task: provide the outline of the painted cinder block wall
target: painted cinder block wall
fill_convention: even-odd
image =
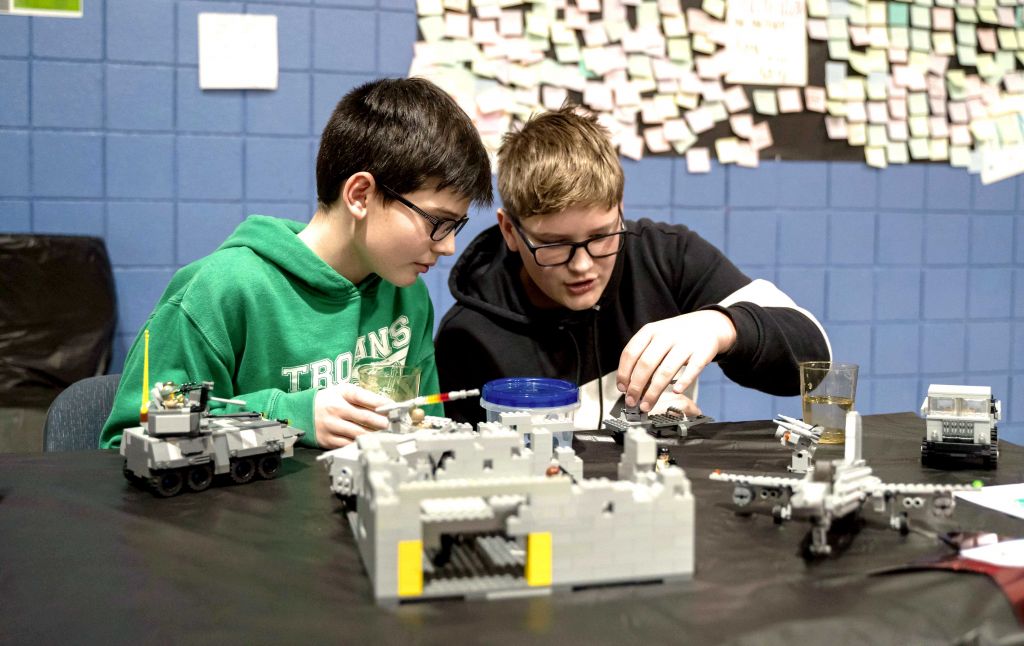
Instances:
[[[247,3],[182,0],[87,0],[84,19],[66,20],[0,16],[0,231],[83,234],[105,237],[115,267],[120,317],[114,369],[176,268],[212,251],[249,212],[307,220],[315,202],[313,167],[319,133],[336,101],[350,88],[379,76],[401,76],[407,72],[417,28],[414,3],[407,0],[301,0]],[[837,358],[861,364],[858,409],[865,413],[916,410],[930,382],[990,384],[1004,403],[1003,436],[1022,443],[1024,433],[1024,179],[1015,178],[985,187],[964,171],[940,165],[912,165],[879,171],[849,162],[765,162],[759,170],[715,166],[709,175],[689,175],[680,159],[656,158],[625,162],[627,215],[687,224],[721,248],[749,275],[773,280],[827,325]],[[280,87],[277,92],[201,92],[197,86],[196,14],[201,11],[274,13],[279,19]],[[777,411],[798,414],[796,398],[775,398],[734,386],[713,366],[702,379],[700,404],[710,416],[730,420],[769,418]],[[450,259],[426,276],[439,317],[453,302],[446,288]],[[493,221],[493,211],[477,212],[460,237],[460,246]]]

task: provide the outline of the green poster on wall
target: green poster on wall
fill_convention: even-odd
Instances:
[[[0,14],[29,15],[78,18],[82,16],[82,7],[84,0],[0,0]]]

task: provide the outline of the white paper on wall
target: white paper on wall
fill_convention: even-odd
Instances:
[[[278,40],[276,15],[200,13],[198,17],[199,75],[200,88],[205,90],[220,89],[243,89],[276,90],[278,86]]]

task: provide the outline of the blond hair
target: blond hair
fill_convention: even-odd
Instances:
[[[622,201],[624,182],[623,171],[606,129],[592,116],[581,114],[572,106],[564,106],[560,109],[536,115],[526,122],[520,130],[506,133],[498,152],[498,188],[505,210],[509,215],[521,219],[536,215],[558,213],[574,206],[615,208]]]

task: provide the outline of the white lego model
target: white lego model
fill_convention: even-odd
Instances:
[[[956,466],[969,462],[980,462],[983,468],[993,469],[997,468],[999,455],[997,422],[1001,419],[1001,403],[991,395],[991,387],[934,384],[929,386],[928,393],[921,406],[921,416],[926,419],[926,433],[921,446],[921,463],[926,466]]]
[[[778,425],[775,435],[783,446],[790,445],[793,449],[791,465],[787,467],[789,471],[799,474],[804,474],[813,469],[813,456],[818,446],[824,428],[820,426],[813,426],[800,420],[779,414],[774,421]]]
[[[491,598],[549,593],[553,589],[602,584],[690,579],[694,565],[694,499],[684,472],[675,465],[656,470],[656,441],[638,428],[627,433],[617,481],[582,479],[582,462],[570,447],[554,447],[551,431],[542,427],[512,429],[498,422],[484,422],[475,430],[464,424],[419,429],[405,434],[379,433],[360,435],[355,444],[319,456],[331,475],[331,491],[347,499],[350,522],[378,604],[453,596]],[[532,435],[532,447],[525,446],[524,433]]]
[[[860,446],[862,431],[860,414],[852,410],[846,417],[845,459],[820,462],[802,479],[713,472],[709,477],[713,480],[734,483],[733,502],[740,507],[745,507],[758,500],[772,503],[772,516],[777,524],[795,517],[805,519],[812,523],[809,551],[814,556],[829,555],[832,549],[828,542],[828,532],[833,523],[858,514],[869,500],[877,513],[889,512],[889,526],[905,534],[909,531],[908,511],[930,505],[931,514],[942,517],[951,516],[955,505],[954,492],[980,487],[980,483],[968,485],[896,484],[882,482],[862,458]]]
[[[123,473],[128,480],[149,486],[160,496],[168,497],[176,495],[186,488],[196,492],[206,490],[212,483],[215,475],[228,474],[235,483],[247,483],[257,475],[268,480],[278,474],[282,458],[293,456],[293,445],[304,433],[279,420],[269,420],[254,412],[218,415],[209,414],[208,404],[210,400],[240,405],[245,403],[237,400],[226,400],[210,396],[212,382],[178,385],[160,382],[153,388],[144,426],[125,429],[119,450],[124,460]]]

